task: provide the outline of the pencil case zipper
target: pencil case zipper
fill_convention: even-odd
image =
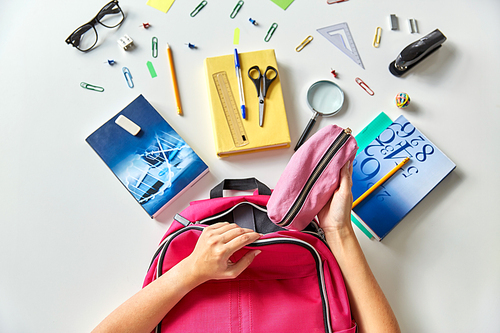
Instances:
[[[335,156],[339,150],[340,150],[350,137],[352,132],[348,127],[341,132],[327,150],[318,163],[306,182],[297,198],[281,222],[278,223],[279,226],[285,227],[291,224],[294,219],[302,207],[309,193],[320,176],[329,163]]]

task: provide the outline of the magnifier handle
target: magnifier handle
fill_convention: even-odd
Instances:
[[[306,140],[308,136],[316,121],[316,118],[318,114],[316,111],[313,116],[309,121],[299,140],[296,145],[294,149],[294,151],[297,151],[300,147]]]

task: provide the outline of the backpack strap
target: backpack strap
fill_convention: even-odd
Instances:
[[[248,178],[244,179],[226,179],[213,188],[210,192],[210,199],[219,198],[223,197],[223,190],[232,190],[247,191],[257,189],[259,195],[271,195],[271,191],[270,188],[255,178]]]

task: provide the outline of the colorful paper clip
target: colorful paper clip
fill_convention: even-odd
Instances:
[[[128,88],[133,88],[134,86],[134,84],[132,80],[132,76],[128,68],[123,66],[122,71],[125,77],[127,84],[130,87]]]
[[[373,46],[376,48],[378,48],[380,44],[382,28],[377,26],[375,35],[374,37]]]
[[[104,88],[99,86],[97,86],[83,82],[81,82],[80,85],[81,87],[86,89],[89,90],[100,92],[103,92],[104,90]]]
[[[327,0],[327,4],[334,4],[344,2],[348,0]]]
[[[313,40],[313,37],[310,35],[303,41],[302,42],[299,46],[297,46],[295,50],[297,51],[295,52],[300,52],[303,48]]]
[[[236,5],[233,10],[230,16],[231,19],[234,19],[240,10],[244,3],[244,1],[242,0],[240,0]]]
[[[355,82],[361,87],[371,96],[375,95],[374,94],[374,93],[365,82],[358,77],[356,79],[355,77]]]
[[[264,39],[265,42],[269,42],[274,33],[278,26],[278,24],[277,23],[273,23],[269,29]]]
[[[204,0],[191,12],[190,16],[193,17],[195,17],[201,10],[202,9],[206,6],[208,2]]]
[[[158,41],[157,37],[153,37],[152,40],[152,56],[153,58],[157,58],[158,54]]]

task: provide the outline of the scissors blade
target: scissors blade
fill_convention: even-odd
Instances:
[[[259,126],[261,127],[263,126],[264,110],[264,99],[262,95],[259,98]]]

